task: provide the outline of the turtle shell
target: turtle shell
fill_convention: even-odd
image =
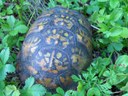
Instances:
[[[50,9],[43,13],[34,23],[31,27],[23,43],[18,59],[17,70],[19,74],[21,80],[23,81],[30,76],[33,76],[36,80],[36,82],[41,84],[50,89],[53,89],[59,86],[65,89],[70,88],[71,88],[73,82],[71,78],[72,75],[75,74],[77,75],[82,69],[86,69],[90,64],[92,56],[92,54],[91,31],[90,26],[86,18],[80,13],[76,11],[60,7],[57,7]]]

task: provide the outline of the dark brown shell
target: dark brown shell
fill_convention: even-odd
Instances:
[[[18,72],[22,81],[24,81],[27,77],[32,76],[35,78],[38,83],[42,84],[48,88],[52,89],[57,87],[59,86],[66,89],[71,87],[73,83],[72,82],[71,75],[75,74],[77,75],[83,68],[87,68],[91,61],[92,56],[92,52],[91,33],[90,26],[86,18],[81,14],[79,12],[60,7],[56,7],[54,8],[49,10],[42,14],[35,22],[31,27],[23,43],[23,44],[19,57],[17,67]]]

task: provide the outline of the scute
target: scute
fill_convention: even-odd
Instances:
[[[23,43],[17,62],[17,71],[19,74],[21,80],[23,81],[30,76],[33,76],[36,80],[36,82],[41,84],[48,88],[49,89],[53,89],[59,87],[59,86],[65,89],[67,89],[71,88],[74,84],[71,78],[71,75],[76,74],[76,75],[80,73],[83,69],[85,69],[90,65],[92,56],[92,44],[91,37],[92,39],[90,26],[86,18],[80,13],[76,11],[60,7],[57,7],[50,9],[45,12],[39,17],[31,27]]]

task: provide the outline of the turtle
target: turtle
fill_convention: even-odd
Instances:
[[[17,71],[22,82],[24,82],[27,78],[31,76],[35,78],[36,82],[37,83],[41,84],[47,88],[50,89],[54,89],[58,87],[60,87],[66,90],[71,88],[75,84],[74,83],[71,77],[73,75],[77,75],[83,70],[87,69],[90,64],[91,64],[92,58],[92,33],[90,24],[86,17],[81,13],[77,11],[66,8],[60,7],[62,6],[58,6],[50,9],[47,9],[42,15],[37,18],[30,28],[24,40],[20,51],[18,56],[17,63]]]

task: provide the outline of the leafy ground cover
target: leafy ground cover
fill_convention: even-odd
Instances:
[[[24,0],[0,0],[0,96],[128,96],[128,1],[126,0],[51,0],[47,0],[43,2],[39,2],[40,0],[35,1],[40,7],[34,10],[33,5],[29,4],[31,0],[26,1]],[[51,8],[56,6],[60,5],[67,8],[79,11],[87,17],[91,24],[93,31],[93,56],[94,58],[90,67],[82,72],[78,76],[74,75],[72,77],[74,81],[78,83],[77,90],[69,90],[65,91],[60,87],[56,89],[56,93],[51,93],[45,88],[41,85],[33,83],[35,81],[33,77],[27,79],[24,86],[20,82],[16,73],[16,56],[19,51],[26,34],[31,24],[41,13],[43,8]]]

